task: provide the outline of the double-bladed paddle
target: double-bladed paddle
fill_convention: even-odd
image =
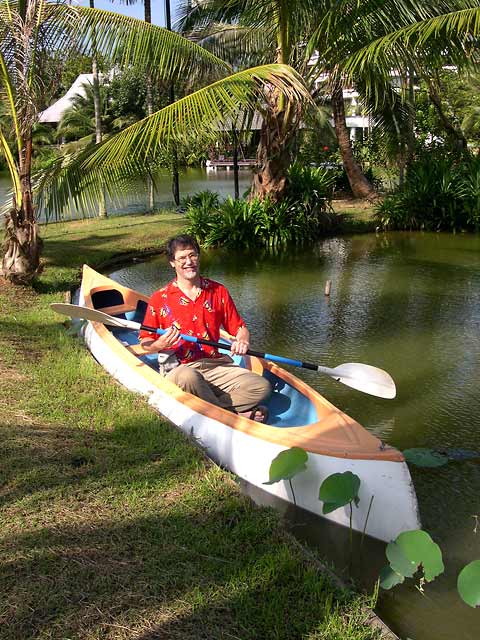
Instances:
[[[280,363],[316,371],[328,375],[337,381],[357,390],[379,397],[390,399],[396,397],[396,389],[394,381],[388,373],[376,367],[359,363],[346,363],[333,368],[326,367],[280,356],[248,349],[246,353],[249,355]],[[77,305],[60,303],[52,303],[51,308],[58,313],[75,318],[81,318],[86,320],[99,322],[107,325],[136,331],[143,330],[160,335],[164,334],[166,330],[149,327],[138,322],[118,318],[90,308]],[[182,339],[189,342],[202,344],[225,350],[228,349],[228,345],[187,335],[181,334]]]

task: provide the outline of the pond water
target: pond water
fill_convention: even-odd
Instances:
[[[197,192],[209,189],[218,193],[222,200],[229,195],[234,196],[233,172],[225,170],[211,171],[207,172],[204,168],[188,168],[181,172],[179,177],[180,189],[180,198],[182,199]],[[137,189],[133,189],[128,195],[117,201],[107,201],[107,209],[109,215],[136,213],[145,211],[147,207],[147,201],[145,185],[139,181]],[[155,207],[160,209],[173,206],[173,199],[171,185],[171,176],[166,172],[162,172],[156,178]],[[8,174],[0,173],[0,205],[7,201],[11,185]],[[251,186],[252,176],[250,169],[240,169],[239,174],[239,190],[241,195]],[[77,214],[67,217],[82,217]],[[40,220],[45,219],[40,215]]]
[[[259,252],[248,255],[227,251],[210,251],[202,256],[202,273],[227,284],[252,332],[252,348],[330,366],[352,361],[369,363],[389,371],[397,384],[397,399],[385,400],[365,395],[312,372],[296,369],[295,373],[386,442],[402,450],[411,447],[459,448],[480,451],[480,236],[410,233],[329,238],[311,248],[273,254]],[[442,547],[446,569],[444,574],[426,587],[423,596],[411,581],[389,592],[381,592],[377,611],[401,637],[416,640],[477,640],[480,636],[480,612],[463,604],[456,591],[456,577],[463,566],[480,557],[480,525],[475,529],[480,512],[480,465],[478,459],[452,463],[437,469],[411,468],[424,527]],[[384,545],[369,540],[360,559],[348,563],[348,537],[334,531],[321,519],[283,505],[295,535],[312,543],[341,570],[348,566],[358,580],[369,587],[385,562]],[[165,256],[114,272],[115,280],[148,294],[172,277]],[[265,493],[246,488],[258,501],[271,502]],[[326,279],[333,283],[329,299],[323,295]]]

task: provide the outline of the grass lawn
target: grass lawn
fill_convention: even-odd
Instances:
[[[370,232],[374,231],[378,223],[374,221],[373,216],[375,208],[374,204],[365,200],[350,199],[346,198],[332,200],[333,209],[341,217],[340,230],[343,233],[349,233]]]
[[[2,639],[101,639],[264,640],[273,639],[372,640],[380,634],[368,624],[364,598],[338,588],[316,562],[284,530],[275,511],[257,508],[241,494],[232,476],[208,461],[194,445],[151,410],[144,399],[124,390],[105,373],[75,336],[69,334],[48,305],[54,301],[63,301],[65,291],[78,282],[80,264],[101,265],[117,254],[158,248],[184,224],[179,215],[166,213],[149,216],[133,216],[51,225],[43,229],[45,269],[33,290],[0,283],[0,506],[0,622]]]

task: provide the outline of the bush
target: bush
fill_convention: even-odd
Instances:
[[[292,165],[289,172],[289,180],[286,198],[281,203],[274,203],[268,199],[261,201],[257,199],[236,201],[231,198],[220,204],[217,195],[207,191],[196,194],[186,202],[186,213],[189,223],[188,232],[194,235],[203,246],[249,247],[256,246],[276,246],[289,243],[299,243],[311,241],[333,230],[339,220],[331,207],[331,201],[335,177],[334,173],[325,169]]]
[[[375,218],[383,228],[388,229],[461,230],[477,230],[480,225],[480,160],[476,158],[462,158],[428,153],[411,165],[407,173],[404,186],[386,198],[376,211]]]

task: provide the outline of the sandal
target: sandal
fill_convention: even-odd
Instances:
[[[262,423],[266,423],[268,419],[269,413],[268,408],[264,405],[259,405],[254,407],[250,413],[251,414],[247,417],[251,420]]]

